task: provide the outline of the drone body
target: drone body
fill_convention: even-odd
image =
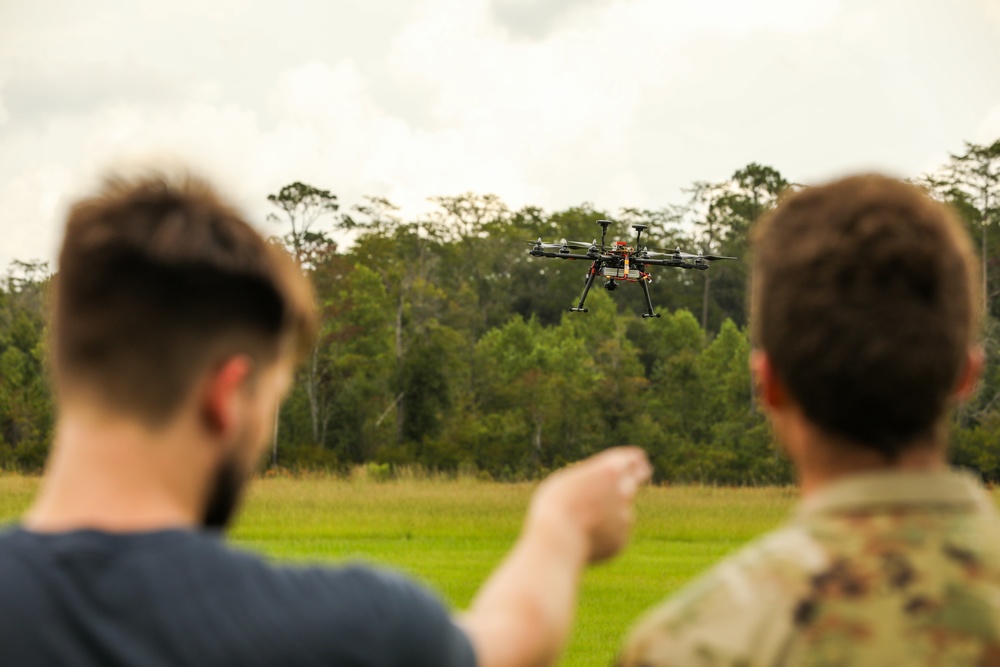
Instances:
[[[649,227],[639,224],[631,225],[636,231],[635,246],[630,245],[625,241],[616,241],[610,245],[605,244],[606,233],[612,222],[607,220],[597,220],[602,229],[601,242],[586,243],[575,241],[564,241],[560,243],[546,244],[539,239],[533,243],[533,248],[529,251],[532,256],[555,258],[567,260],[587,260],[592,262],[583,293],[576,307],[570,308],[571,312],[589,312],[584,304],[591,288],[598,277],[606,280],[603,286],[609,291],[617,289],[619,282],[639,283],[645,296],[647,311],[642,314],[642,318],[661,317],[654,310],[647,285],[652,279],[646,268],[654,266],[662,266],[686,269],[707,270],[711,261],[737,259],[714,255],[697,255],[681,252],[679,248],[672,252],[653,251],[641,245],[641,235]],[[586,254],[574,254],[570,248],[586,249]]]

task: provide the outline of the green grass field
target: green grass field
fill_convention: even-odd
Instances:
[[[247,505],[232,536],[237,543],[283,561],[336,562],[361,560],[406,571],[433,587],[458,610],[469,604],[476,590],[514,542],[533,487],[472,481],[398,480],[383,483],[320,477],[298,479],[278,477],[258,480],[251,489]],[[786,517],[796,498],[794,489],[741,489],[698,487],[646,488],[639,498],[637,528],[632,544],[619,560],[591,569],[584,582],[574,634],[561,665],[576,667],[610,665],[622,637],[634,619],[644,610],[691,579],[716,560],[779,523]],[[39,480],[0,474],[0,522],[15,519],[29,503]]]

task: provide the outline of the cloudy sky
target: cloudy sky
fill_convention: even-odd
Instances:
[[[263,227],[267,194],[296,179],[333,190],[348,207],[365,194],[385,195],[413,216],[427,209],[427,196],[472,191],[497,193],[512,205],[537,204],[553,210],[587,201],[612,210],[622,206],[657,207],[683,200],[680,189],[694,180],[721,180],[751,160],[775,166],[794,182],[813,182],[850,171],[877,169],[906,177],[933,168],[968,141],[1000,139],[1000,0],[245,0],[62,0],[1,0],[0,5],[0,268],[13,258],[51,259],[67,204],[109,166],[159,156],[185,160],[217,179]]]

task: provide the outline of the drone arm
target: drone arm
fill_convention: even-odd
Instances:
[[[643,265],[654,266],[661,266],[681,268],[693,268],[694,265],[690,263],[686,263],[681,260],[672,258],[658,259],[653,259],[643,258],[641,261]]]
[[[593,260],[594,256],[586,255],[567,253],[562,253],[546,251],[534,251],[534,250],[529,253],[536,257],[541,257],[565,259],[576,259]]]

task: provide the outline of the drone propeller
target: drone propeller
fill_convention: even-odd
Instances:
[[[666,256],[672,256],[680,258],[694,258],[702,256],[681,251],[679,247],[674,249],[656,248],[649,248],[649,250],[661,253]]]
[[[736,257],[724,256],[710,254],[708,255],[694,254],[683,252],[678,248],[673,250],[655,249],[649,253],[650,258],[660,258],[673,257],[679,259],[700,259],[709,261],[724,260],[736,260]]]
[[[523,241],[537,248],[546,250],[551,249],[560,249],[564,247],[562,244],[554,243],[544,243],[539,240],[537,241]]]
[[[543,242],[540,238],[534,241],[523,241],[526,243],[545,249],[552,248],[556,249],[567,248],[577,248],[588,249],[594,244],[577,241],[568,241],[564,239],[559,242],[549,243]]]

